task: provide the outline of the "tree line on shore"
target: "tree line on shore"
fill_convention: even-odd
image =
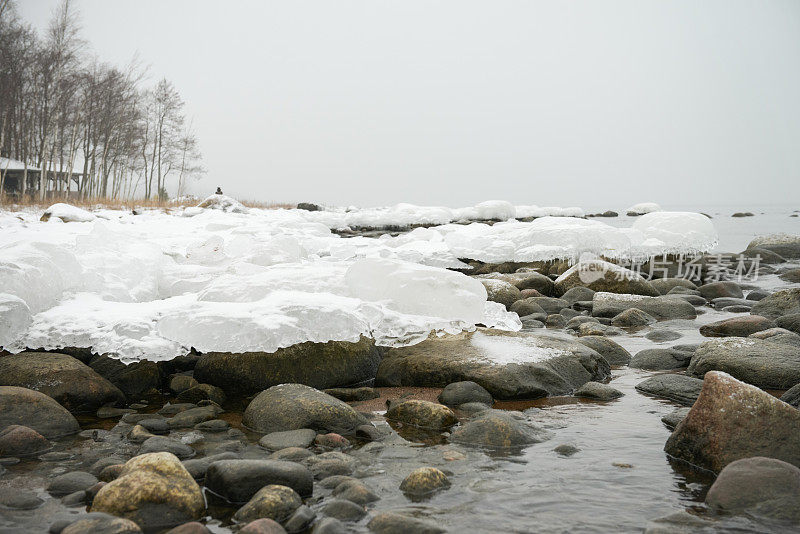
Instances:
[[[15,195],[36,198],[69,196],[87,199],[128,199],[140,197],[166,200],[168,186],[178,196],[184,194],[188,182],[203,173],[197,137],[185,115],[183,99],[171,82],[163,78],[153,85],[146,85],[146,70],[136,63],[121,67],[101,62],[90,54],[87,43],[81,38],[78,15],[68,0],[64,0],[54,12],[45,32],[41,35],[19,17],[14,0],[0,0],[0,156],[20,162],[24,167]],[[7,190],[3,183],[7,169],[0,168],[0,193]]]

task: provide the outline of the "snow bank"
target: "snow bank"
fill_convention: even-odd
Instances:
[[[89,212],[78,207],[63,203],[56,203],[46,209],[41,217],[41,221],[45,221],[57,219],[61,220],[63,222],[89,222],[95,220],[96,216]]]
[[[229,213],[247,213],[249,210],[238,201],[230,197],[219,194],[212,194],[196,206],[196,208],[211,209],[220,210]]]
[[[332,233],[329,217],[396,222],[401,214],[411,225],[418,214],[428,221],[448,221],[460,215],[447,208],[423,208],[401,205],[379,211],[364,212],[240,209],[217,194],[213,201],[188,218],[150,209],[135,215],[125,211],[104,211],[101,218],[81,224],[55,224],[36,221],[35,214],[0,212],[0,345],[15,352],[28,347],[58,348],[71,345],[114,354],[125,361],[170,359],[195,348],[201,351],[268,351],[306,341],[355,340],[365,334],[386,347],[413,343],[426,338],[432,332],[456,332],[479,325],[519,331],[520,319],[497,303],[487,302],[484,285],[465,275],[445,269],[467,267],[460,258],[493,262],[574,259],[585,253],[625,258],[647,253],[709,250],[717,238],[711,221],[699,214],[659,212],[643,216],[630,228],[615,228],[595,220],[547,216],[525,223],[512,218],[504,222],[460,224],[448,222],[394,236],[344,238]],[[473,212],[482,217],[511,215],[508,203],[489,202]]]
[[[628,215],[636,215],[634,216],[643,215],[649,213],[662,211],[661,207],[658,204],[650,202],[645,202],[632,205],[626,211]]]

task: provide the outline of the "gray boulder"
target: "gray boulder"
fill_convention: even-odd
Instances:
[[[758,237],[749,243],[747,249],[750,250],[756,248],[767,250],[779,255],[786,259],[800,259],[800,235],[780,234],[775,234],[771,235]]]
[[[776,292],[755,303],[752,308],[751,313],[773,319],[776,319],[782,316],[800,313],[800,288],[791,288]]]
[[[127,397],[134,400],[146,393],[154,392],[161,386],[162,374],[157,362],[143,361],[127,364],[106,355],[94,355],[88,365],[96,372],[120,389]]]
[[[609,385],[597,382],[587,382],[574,392],[574,397],[586,398],[604,401],[612,400],[623,396],[623,393]]]
[[[566,291],[560,298],[567,302],[571,306],[580,301],[591,301],[595,292],[594,290],[581,286],[574,286]]]
[[[688,376],[703,377],[708,371],[723,371],[742,381],[766,389],[786,389],[800,382],[800,351],[790,345],[749,337],[747,338],[724,338],[705,341],[694,353],[687,371]]]
[[[733,461],[724,467],[707,493],[705,502],[714,510],[732,514],[743,513],[758,517],[764,517],[795,524],[800,523],[800,469],[792,464],[772,458],[756,456]]]
[[[786,391],[784,393],[779,399],[795,407],[800,407],[800,382]]]
[[[235,459],[233,460],[220,460],[213,463],[207,469],[205,479],[205,486],[210,490],[226,499],[230,502],[242,504],[248,501],[263,487],[271,484],[286,486],[292,489],[302,497],[307,497],[312,494],[313,484],[313,475],[307,467],[295,462],[271,460]]]
[[[726,297],[733,298],[744,298],[743,292],[740,286],[736,282],[728,281],[718,281],[705,284],[699,287],[698,289],[701,295],[708,300],[712,300],[716,298]]]
[[[664,296],[652,297],[636,295],[622,295],[604,292],[598,292],[593,296],[592,316],[601,317],[613,318],[627,309],[635,308],[645,312],[659,320],[674,319],[694,319],[697,315],[694,306],[685,300],[674,296]]]
[[[266,433],[309,428],[321,433],[335,432],[341,434],[353,433],[357,427],[367,422],[366,418],[347,404],[325,393],[301,384],[281,384],[270,388],[262,392],[251,401],[244,412],[242,423],[253,430]]]
[[[736,317],[706,324],[700,327],[700,334],[706,337],[746,337],[754,333],[774,327],[775,323],[770,319],[757,315],[747,315],[749,316]]]
[[[658,279],[650,280],[650,284],[662,295],[666,295],[673,289],[676,287],[680,287],[692,290],[696,290],[697,286],[689,280],[682,278],[660,278]]]
[[[637,391],[657,397],[674,401],[687,406],[691,406],[695,402],[699,395],[703,385],[703,380],[698,379],[683,375],[673,374],[661,374],[652,377],[636,385],[635,387]]]
[[[276,451],[291,447],[308,448],[314,441],[318,432],[311,429],[298,429],[293,430],[274,432],[267,434],[260,439],[259,445],[264,448],[271,451]]]
[[[694,351],[686,351],[671,347],[669,348],[664,348],[646,349],[639,352],[631,359],[629,366],[632,368],[642,369],[655,371],[660,370],[670,370],[684,368],[688,367]]]
[[[98,408],[107,404],[120,404],[125,402],[125,397],[120,390],[89,367],[69,355],[56,353],[34,352],[24,352],[18,354],[0,357],[0,385],[22,387],[39,391],[53,398],[70,411],[74,413],[95,412]]]
[[[469,381],[462,381],[449,384],[445,387],[438,397],[439,402],[448,406],[456,406],[471,402],[479,402],[491,406],[494,402],[490,393],[484,388],[475,382]]]
[[[375,345],[373,340],[362,337],[358,342],[331,341],[326,343],[307,342],[280,349],[272,353],[258,352],[236,353],[210,352],[201,356],[194,370],[194,377],[201,382],[217,386],[228,392],[239,395],[257,393],[277,384],[292,383],[304,384],[318,389],[333,388],[373,380],[382,353]]]
[[[555,281],[554,285],[556,294],[561,295],[573,287],[582,286],[597,291],[626,294],[632,294],[652,296],[658,296],[659,292],[646,280],[639,274],[620,266],[601,260],[580,261],[562,274]]]
[[[657,320],[650,315],[636,308],[630,308],[615,316],[611,321],[611,325],[624,328],[634,328],[649,325],[655,323]]]
[[[472,446],[494,449],[508,449],[519,448],[551,439],[553,435],[548,431],[533,425],[526,421],[522,415],[500,410],[487,410],[479,413],[473,419],[454,430],[451,435],[450,440],[455,443]]]
[[[377,385],[396,386],[443,387],[453,382],[473,381],[485,389],[496,399],[534,398],[550,395],[568,394],[587,381],[606,379],[611,371],[605,359],[596,352],[583,345],[543,335],[515,333],[480,328],[474,332],[465,332],[455,335],[431,338],[413,346],[390,349],[381,363],[376,380]]]
[[[21,425],[31,428],[48,439],[52,439],[66,435],[77,433],[80,429],[78,422],[71,413],[52,398],[40,392],[16,386],[0,386],[0,431],[11,425]]]
[[[590,335],[578,337],[576,341],[599,353],[609,364],[617,366],[622,365],[627,365],[631,360],[631,356],[629,352],[619,344],[605,336],[598,336]]]
[[[504,281],[513,285],[521,291],[528,289],[533,289],[546,296],[553,295],[553,281],[547,276],[535,271],[524,271],[526,272],[506,273],[491,273],[478,276],[479,279],[495,279]]]
[[[776,321],[777,326],[788,330],[795,333],[800,334],[800,313],[796,313],[792,314],[786,315],[779,317]]]

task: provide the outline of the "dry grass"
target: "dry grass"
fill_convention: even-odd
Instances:
[[[131,210],[135,208],[167,209],[174,208],[195,206],[202,200],[183,200],[179,202],[137,199],[131,200],[106,199],[48,198],[44,200],[28,197],[10,197],[0,194],[0,209],[6,209],[12,211],[24,209],[45,209],[55,203],[62,202],[88,210],[99,209]],[[236,199],[244,205],[253,208],[268,209],[295,208],[295,204]]]

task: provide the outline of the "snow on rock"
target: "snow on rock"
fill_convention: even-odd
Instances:
[[[635,256],[648,256],[668,254],[691,254],[707,251],[713,248],[718,243],[718,234],[711,220],[706,216],[698,213],[686,212],[668,212],[660,211],[646,214],[636,220],[632,227],[632,231],[640,233],[642,238],[635,246]]]
[[[626,211],[629,216],[637,216],[655,212],[663,211],[658,204],[650,202],[645,202],[632,205]]]
[[[72,205],[63,203],[56,203],[45,210],[40,220],[45,222],[52,219],[58,219],[64,222],[89,222],[96,219],[95,215],[87,211]]]
[[[247,213],[249,210],[238,201],[225,195],[212,194],[196,206],[197,208],[221,210],[227,213]]]

